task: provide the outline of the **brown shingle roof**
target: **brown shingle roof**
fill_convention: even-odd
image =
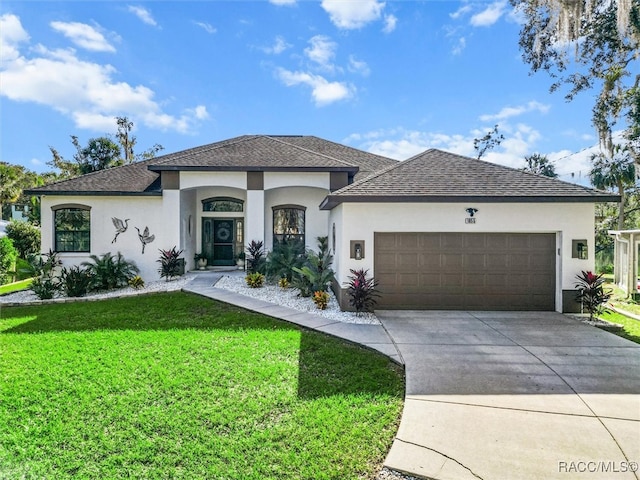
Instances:
[[[378,170],[396,164],[397,161],[341,145],[311,136],[280,136],[246,135],[162,156],[142,162],[101,171],[34,189],[28,192],[34,194],[110,195],[115,194],[160,194],[159,172],[165,170],[249,170],[276,171],[283,170],[306,171],[345,171],[357,178],[365,177]]]
[[[66,195],[160,195],[160,175],[147,169],[155,161],[152,159],[132,164],[95,172],[26,191],[26,193],[36,195],[43,194]]]
[[[478,201],[538,202],[551,201],[596,202],[619,201],[619,196],[554,179],[435,149],[430,149],[425,152],[345,187],[329,195],[322,204],[322,209],[329,209],[342,202],[444,202],[473,200]]]

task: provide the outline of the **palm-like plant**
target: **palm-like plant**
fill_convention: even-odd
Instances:
[[[331,267],[333,261],[333,257],[330,253],[328,242],[328,237],[318,237],[318,252],[308,251],[306,257],[306,264],[301,267],[293,267],[293,271],[298,274],[294,279],[293,285],[299,289],[302,296],[309,296],[316,291],[326,292],[334,278],[334,273]]]
[[[109,251],[100,257],[93,255],[90,256],[91,262],[83,262],[82,265],[86,267],[93,278],[90,287],[93,290],[108,290],[127,286],[129,279],[138,274],[139,270],[134,262],[126,260],[119,251],[115,257]]]
[[[590,173],[590,178],[591,182],[596,188],[606,190],[614,190],[621,198],[618,217],[618,230],[624,229],[625,212],[624,212],[626,204],[625,193],[628,188],[634,186],[636,180],[635,167],[629,148],[618,144],[613,146],[609,156],[602,152],[592,156],[593,166]]]

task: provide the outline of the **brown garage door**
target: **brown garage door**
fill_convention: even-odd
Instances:
[[[375,308],[384,309],[521,310],[555,310],[555,266],[555,234],[456,233],[374,233],[374,269],[381,295]]]

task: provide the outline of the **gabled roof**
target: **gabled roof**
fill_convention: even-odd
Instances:
[[[321,209],[330,209],[343,202],[461,202],[471,200],[481,202],[616,202],[621,201],[619,196],[551,178],[435,149],[430,149],[418,155],[369,176],[328,195],[321,205]]]
[[[159,171],[305,171],[346,172],[356,179],[365,177],[380,169],[395,165],[397,161],[341,145],[312,136],[280,136],[246,135],[157,157],[146,161],[96,172],[27,191],[32,194],[99,195],[161,195]]]

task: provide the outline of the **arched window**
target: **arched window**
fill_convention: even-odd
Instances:
[[[285,243],[298,243],[304,247],[305,243],[305,213],[306,207],[295,205],[284,205],[273,207],[273,245]]]
[[[202,200],[202,208],[203,212],[243,212],[243,207],[244,201],[230,197],[214,197],[208,199]]]
[[[82,205],[60,205],[52,207],[54,214],[54,235],[55,251],[60,252],[90,252],[90,207]]]

